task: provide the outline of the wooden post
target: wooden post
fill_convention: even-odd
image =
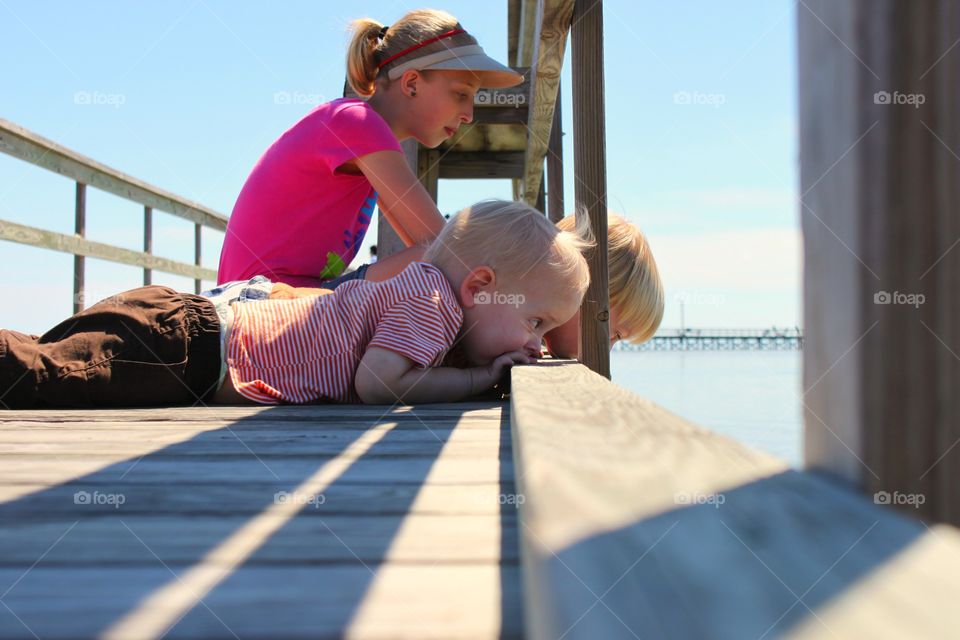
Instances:
[[[378,206],[378,224],[377,245],[378,259],[382,259],[406,248],[405,244],[395,232],[389,222],[380,211]],[[408,164],[415,174],[418,170],[418,157],[419,143],[414,139],[407,139],[401,143]]]
[[[73,313],[78,313],[84,309],[85,273],[85,257],[81,255],[74,255],[74,268]],[[75,192],[75,234],[81,237],[85,237],[85,218],[86,184],[77,181]]]
[[[608,287],[606,182],[603,47],[603,15],[602,0],[575,0],[571,32],[571,48],[573,99],[575,199],[577,215],[588,215],[596,241],[596,248],[588,255],[591,277],[591,281],[581,308],[581,361],[592,370],[609,378],[609,296]]]
[[[418,159],[417,174],[421,182],[428,193],[435,203],[438,201],[438,186],[440,163],[440,154],[438,150],[422,148],[418,152]]]
[[[562,142],[561,88],[558,83],[557,95],[554,112],[554,117],[548,145],[547,161],[547,176],[548,180],[547,195],[548,216],[551,221],[558,222],[564,217],[563,153]]]
[[[798,6],[802,215],[805,244],[805,327],[804,364],[806,461],[809,466],[839,474],[884,501],[926,518],[960,524],[960,338],[960,162],[960,52],[954,48],[960,37],[960,4],[952,1],[900,2],[893,0],[808,0]]]
[[[144,230],[143,251],[148,254],[152,254],[152,208],[148,206],[144,206]],[[152,283],[152,270],[149,268],[143,268],[143,283],[145,287]]]
[[[198,224],[195,224],[195,265],[199,268],[201,265],[201,241],[202,225]],[[202,291],[202,279],[195,279],[195,293],[198,294]]]

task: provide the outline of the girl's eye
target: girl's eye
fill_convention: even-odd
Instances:
[[[533,318],[535,319],[531,319],[531,325],[532,323],[534,329],[539,329],[542,325],[542,321],[541,319]]]
[[[463,92],[459,93],[459,96],[462,101],[466,101],[467,100],[469,96],[465,93],[461,93]]]

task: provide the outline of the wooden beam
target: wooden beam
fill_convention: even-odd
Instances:
[[[89,240],[76,235],[68,235],[28,226],[0,219],[0,239],[26,245],[110,261],[169,273],[196,279],[216,281],[217,277],[216,271],[144,253]]]
[[[564,199],[562,121],[561,98],[561,89],[558,85],[556,102],[554,112],[554,118],[551,130],[546,161],[548,182],[547,191],[548,216],[551,221],[558,222],[564,217]]]
[[[582,304],[580,316],[581,341],[581,361],[591,369],[608,378],[610,374],[608,263],[607,242],[608,238],[607,217],[603,45],[603,6],[601,0],[576,0],[573,24],[571,31],[573,104],[575,199],[577,216],[588,215],[596,244],[595,248],[588,253],[591,281]]]
[[[523,66],[531,66],[536,58],[535,44],[542,15],[542,9],[539,5],[538,0],[518,0],[519,10],[519,17],[517,21],[517,31],[515,35],[516,46],[515,57],[515,64]]]
[[[226,230],[227,217],[209,208],[166,191],[111,168],[49,140],[7,120],[0,119],[0,152],[4,153],[72,179],[76,181],[152,208],[219,230]]]
[[[471,124],[463,127],[450,139],[440,145],[437,149],[442,154],[452,151],[457,152],[479,152],[524,151],[526,147],[526,124]]]
[[[493,152],[471,153],[449,152],[441,158],[439,168],[439,177],[445,179],[515,178],[522,175],[524,163],[524,152],[520,151],[512,152]]]
[[[960,522],[960,356],[960,216],[960,126],[956,117],[960,110],[960,56],[954,48],[960,37],[960,4],[944,0],[914,3],[889,0],[809,1],[798,6],[802,219],[805,244],[804,367],[806,464],[846,477],[866,491],[934,521]]]
[[[537,13],[541,17],[537,22],[537,30],[531,54],[531,95],[529,111],[527,154],[522,191],[522,198],[531,205],[535,204],[538,195],[553,122],[567,35],[570,29],[574,8],[574,0],[539,0]],[[527,61],[521,58],[522,64]]]
[[[508,48],[508,66],[517,66],[517,53],[519,40],[520,18],[521,9],[520,4],[521,0],[507,0],[508,10],[507,30]]]
[[[954,601],[960,586],[960,534],[951,526],[928,526],[883,507],[818,474],[789,469],[785,463],[697,426],[575,364],[549,366],[515,366],[511,371],[511,429],[519,516],[526,636],[531,639],[658,638],[954,638],[960,621]]]

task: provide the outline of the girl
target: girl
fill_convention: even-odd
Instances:
[[[316,107],[273,143],[259,160],[242,189],[228,223],[218,273],[218,282],[246,280],[261,274],[288,286],[334,288],[347,279],[386,280],[423,255],[424,248],[444,226],[443,216],[407,164],[399,142],[411,138],[428,147],[435,147],[472,121],[474,96],[479,87],[501,88],[520,84],[522,76],[485,55],[475,39],[448,13],[432,10],[411,11],[391,27],[366,18],[355,21],[347,59],[348,81],[355,92],[369,100],[341,98]],[[409,248],[343,276],[343,272],[358,251],[376,206]]]

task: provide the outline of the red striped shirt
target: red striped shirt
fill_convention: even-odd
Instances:
[[[342,284],[330,295],[284,300],[255,301],[233,306],[233,319],[227,349],[229,374],[236,390],[246,398],[262,404],[332,402],[355,403],[360,401],[354,389],[354,378],[361,359],[368,347],[375,346],[399,353],[421,367],[439,366],[454,341],[463,321],[463,314],[453,290],[441,271],[428,263],[416,262],[409,265],[398,275],[384,282],[353,280]]]

